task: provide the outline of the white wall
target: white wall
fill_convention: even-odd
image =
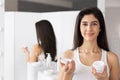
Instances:
[[[0,80],[4,77],[4,11],[5,13],[4,8],[4,0],[0,0]]]
[[[97,6],[105,15],[105,0],[97,0]]]

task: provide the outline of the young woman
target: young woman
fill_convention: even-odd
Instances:
[[[71,59],[71,61],[68,61],[65,65],[60,59],[60,67],[59,80],[119,80],[119,67],[118,56],[114,53],[110,51],[109,51],[106,34],[105,23],[104,18],[102,13],[98,8],[94,7],[95,8],[86,8],[80,11],[80,12],[77,17],[76,22],[75,30],[74,35],[74,46],[72,50],[69,50],[65,52],[61,55],[61,59],[64,58]],[[92,66],[94,61],[103,61],[105,65],[104,67],[104,71],[101,73],[97,72],[95,68]]]
[[[52,58],[52,61],[55,61],[56,53],[56,40],[53,28],[51,23],[47,20],[42,20],[37,22],[36,21],[36,25],[35,23],[36,27],[37,41],[38,43],[34,45],[32,49],[31,54],[30,53],[28,49],[26,48],[28,47],[23,48],[23,50],[26,55],[27,62],[36,62],[40,59],[39,58],[43,59],[41,58],[46,58],[47,56],[46,52],[47,53],[51,53],[50,54]]]

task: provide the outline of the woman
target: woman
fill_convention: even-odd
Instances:
[[[119,80],[119,65],[118,58],[116,54],[110,51],[109,51],[106,34],[105,24],[104,19],[102,13],[98,8],[94,7],[95,8],[86,8],[80,11],[80,12],[77,17],[76,22],[75,30],[74,35],[74,46],[72,50],[69,50],[65,52],[61,55],[61,59],[64,58],[70,59],[73,61],[69,61],[65,64],[60,61],[60,67],[59,80]],[[102,61],[105,63],[104,70],[102,73],[97,72],[95,68],[92,66],[94,61]]]
[[[28,47],[24,47],[23,50],[26,55],[27,62],[35,62],[39,61],[39,57],[40,59],[44,58],[43,59],[47,57],[47,54],[45,53],[50,53],[52,60],[53,61],[55,61],[56,53],[56,40],[53,28],[51,23],[47,20],[43,20],[36,22],[35,26],[36,25],[37,42],[39,42],[33,46],[31,54],[30,53],[28,49],[26,48]]]

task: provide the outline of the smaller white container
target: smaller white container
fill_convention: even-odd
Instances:
[[[73,59],[62,58],[60,59],[61,63],[66,64],[67,62],[71,62],[72,60]]]

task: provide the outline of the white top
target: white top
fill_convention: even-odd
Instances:
[[[39,70],[43,70],[42,69],[41,65],[42,67],[45,61],[44,54],[42,51],[42,55],[41,53],[38,57],[38,62],[28,62],[27,65],[27,80],[37,80],[37,74]]]
[[[83,64],[82,63],[79,58],[80,58],[79,55],[78,48],[74,50],[74,59],[73,59],[75,62],[75,66],[76,66],[73,78],[72,80],[97,80],[94,76],[91,71],[91,66],[87,66]],[[107,65],[107,70],[109,76],[109,69],[107,61],[107,52],[104,50],[102,50],[102,54],[101,61],[104,61],[105,65]]]

